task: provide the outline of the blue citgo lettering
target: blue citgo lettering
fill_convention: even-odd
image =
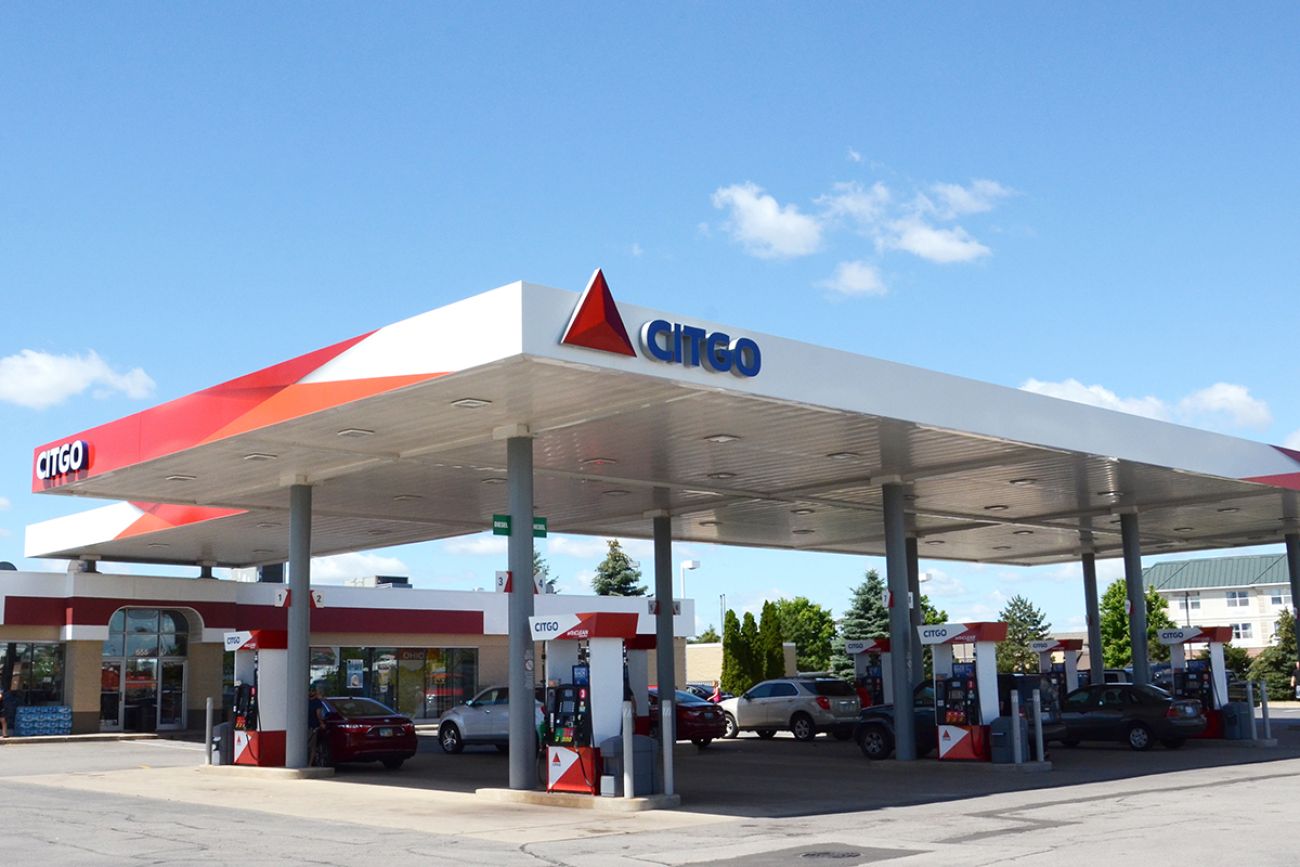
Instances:
[[[676,328],[664,320],[653,320],[644,324],[642,328],[642,344],[655,359],[668,363],[676,360],[672,345],[666,346],[661,342],[661,336],[674,332]]]
[[[704,329],[693,326],[681,326],[681,332],[684,344],[689,341],[690,358],[682,362],[688,366],[698,367],[700,363],[700,351],[707,335]]]
[[[705,361],[713,369],[719,372],[726,372],[732,369],[733,363],[733,357],[730,345],[730,338],[727,334],[720,332],[714,332],[707,337],[706,344]]]
[[[756,342],[749,338],[738,338],[732,341],[729,348],[734,366],[733,371],[738,375],[746,377],[752,377],[757,375],[761,368],[761,352]]]

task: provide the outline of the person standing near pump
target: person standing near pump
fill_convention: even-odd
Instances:
[[[7,739],[9,737],[8,724],[8,705],[11,700],[8,695],[8,691],[0,683],[0,736]]]
[[[312,766],[325,765],[322,739],[326,736],[324,723],[325,711],[325,704],[317,687],[313,686],[309,688],[308,723],[309,732],[308,741],[308,764]]]
[[[1294,665],[1290,679],[1290,683],[1292,694],[1294,700],[1300,701],[1300,660],[1297,660]]]

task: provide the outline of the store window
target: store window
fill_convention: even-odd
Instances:
[[[0,682],[7,685],[7,696],[12,696],[17,706],[62,705],[64,692],[64,649],[62,643],[40,642],[9,642],[0,644]]]
[[[1247,607],[1249,603],[1249,591],[1227,591],[1226,598],[1228,607]]]
[[[1270,604],[1276,607],[1281,606],[1285,606],[1290,607],[1292,603],[1291,595],[1282,589],[1271,591],[1270,598]]]
[[[122,608],[113,614],[109,622],[109,636],[102,644],[100,716],[100,730],[146,732],[183,729],[186,725],[186,674],[190,627],[186,614],[178,610],[149,608]]]
[[[478,690],[478,650],[474,648],[314,647],[311,651],[312,683],[329,695],[352,695],[369,697],[413,718],[427,719],[439,716],[447,710],[473,696]]]

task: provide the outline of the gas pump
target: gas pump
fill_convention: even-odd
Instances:
[[[1226,667],[1222,646],[1232,639],[1232,629],[1229,625],[1216,627],[1189,627],[1159,630],[1158,640],[1170,648],[1171,656],[1172,693],[1176,696],[1201,700],[1207,721],[1206,728],[1197,738],[1224,738],[1223,706],[1228,703]],[[1209,650],[1209,660],[1186,660],[1185,645],[1207,643]]]
[[[598,612],[547,616],[530,618],[530,629],[535,640],[548,640],[546,710],[542,743],[546,746],[547,784],[548,792],[569,792],[600,795],[600,743],[622,734],[622,703],[625,695],[624,640],[636,637],[638,614],[622,612]],[[586,663],[578,663],[577,645],[581,640],[587,643]],[[551,684],[558,674],[570,682]],[[585,674],[586,684],[572,682]]]
[[[287,632],[283,630],[252,630],[225,634],[225,650],[234,652],[235,704],[233,710],[233,732],[234,764],[281,768],[285,765],[287,714]]]
[[[919,626],[917,630],[922,645],[931,647],[935,694],[935,710],[940,760],[963,760],[990,761],[989,726],[999,716],[997,687],[996,644],[1006,639],[1007,623],[980,622]],[[974,662],[955,663],[953,658],[953,646],[974,644]]]
[[[890,642],[886,636],[868,639],[854,640],[845,640],[845,652],[853,658],[855,671],[854,684],[863,707],[884,704],[891,704],[893,700],[890,658]]]
[[[1082,649],[1083,639],[1047,639],[1029,641],[1029,649],[1039,655],[1039,672],[1044,674],[1056,689],[1058,703],[1063,702],[1065,695],[1079,687],[1079,674],[1077,666],[1078,656]],[[1064,660],[1060,663],[1053,662],[1052,657],[1055,652],[1061,652]]]

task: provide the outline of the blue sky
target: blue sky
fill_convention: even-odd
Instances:
[[[20,560],[23,527],[83,504],[27,493],[32,446],[518,278],[578,290],[598,265],[621,300],[1281,444],[1300,445],[1295,329],[1300,227],[1299,7],[1292,4],[992,5],[666,4],[653,9],[525,4],[109,4],[5,4],[0,23],[0,495],[0,559]],[[839,612],[870,559],[678,545],[674,556],[703,563],[688,579],[706,623],[716,621],[717,595],[751,609],[766,595],[804,593]],[[1037,602],[1059,628],[1082,628],[1078,567],[1018,570],[923,561],[932,596],[956,618],[990,617],[1017,591]],[[505,555],[489,536],[378,552],[319,565],[318,575],[402,570],[424,586],[487,587]],[[577,590],[601,556],[604,540],[555,537],[543,547],[565,589]],[[645,544],[629,540],[632,555],[651,563]]]

